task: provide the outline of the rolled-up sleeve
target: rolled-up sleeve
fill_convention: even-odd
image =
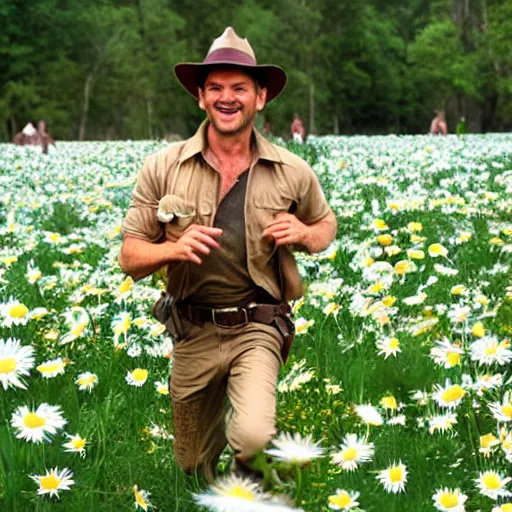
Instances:
[[[161,198],[161,192],[158,185],[157,166],[157,159],[154,154],[146,159],[143,167],[138,176],[136,184],[133,190],[131,203],[122,225],[122,233],[123,237],[133,237],[145,240],[151,242],[156,242],[164,237],[164,230],[162,225],[157,218],[158,205]]]
[[[297,218],[306,224],[313,224],[325,218],[331,211],[323,191],[319,182],[318,178],[312,169],[309,166],[303,170],[299,188],[299,198],[295,214]]]

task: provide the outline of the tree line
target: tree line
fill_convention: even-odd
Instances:
[[[303,117],[308,133],[322,134],[427,133],[434,109],[445,109],[450,132],[463,116],[470,132],[511,131],[512,127],[512,0],[105,0],[5,0],[0,3],[0,19],[5,20],[0,35],[0,140],[7,141],[29,121],[47,120],[49,130],[56,139],[140,139],[191,135],[203,117],[192,97],[182,89],[172,73],[175,62],[202,61],[213,39],[229,25],[251,42],[259,63],[279,64],[288,72],[288,84],[282,95],[259,115],[258,124],[268,120],[274,134],[287,137],[294,112]]]

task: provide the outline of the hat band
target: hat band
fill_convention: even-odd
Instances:
[[[239,50],[228,48],[221,48],[210,53],[203,62],[203,64],[228,63],[236,63],[242,65],[252,66],[256,66],[256,61],[249,55]]]

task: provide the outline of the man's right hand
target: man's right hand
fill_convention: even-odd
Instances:
[[[176,242],[172,243],[173,260],[190,261],[200,265],[203,262],[199,256],[203,254],[207,255],[211,253],[211,248],[219,248],[220,246],[216,239],[222,234],[222,229],[195,224],[193,224],[186,229],[182,235]]]

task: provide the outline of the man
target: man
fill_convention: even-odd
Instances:
[[[437,134],[446,135],[447,133],[447,125],[445,119],[445,114],[442,110],[440,111],[436,111],[436,117],[432,120],[430,128],[430,134],[437,135]]]
[[[305,142],[306,137],[306,133],[304,125],[302,120],[300,116],[296,113],[293,120],[290,128],[292,140],[297,141],[295,142],[301,143]]]
[[[137,280],[167,265],[167,296],[155,304],[154,311],[175,338],[171,383],[175,460],[186,472],[203,468],[209,481],[214,478],[218,457],[228,441],[235,453],[234,469],[240,474],[253,474],[250,466],[253,458],[275,435],[275,389],[279,370],[291,342],[288,300],[300,297],[302,289],[296,266],[286,246],[295,245],[311,252],[323,251],[335,237],[336,219],[327,204],[315,174],[302,159],[268,141],[254,129],[254,117],[283,90],[286,80],[286,73],[275,65],[257,65],[251,45],[230,27],[214,41],[203,63],[182,63],[175,66],[176,77],[196,99],[208,116],[193,137],[186,141],[163,149],[147,158],[134,190],[132,203],[123,225],[124,238],[119,260],[122,269]],[[231,407],[225,408],[226,396]],[[223,427],[227,415],[227,430]]]

